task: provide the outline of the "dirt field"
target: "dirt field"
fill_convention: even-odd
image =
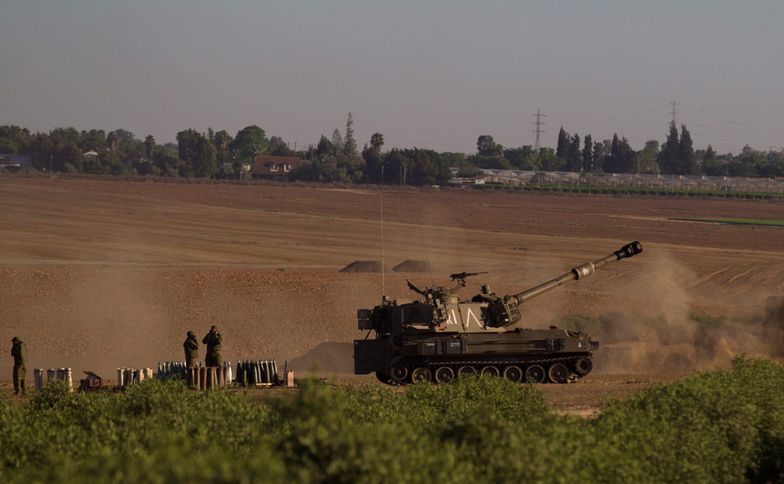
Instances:
[[[337,272],[352,261],[380,259],[380,190],[272,186],[40,179],[0,177],[0,340],[10,349],[10,337],[18,334],[29,346],[28,380],[32,382],[32,367],[70,367],[110,376],[118,366],[154,366],[159,361],[182,358],[181,343],[188,328],[201,335],[216,323],[224,336],[224,358],[274,358],[281,362],[294,360],[298,370],[314,366],[329,373],[351,368],[351,339],[363,336],[356,328],[355,309],[378,304],[382,290],[381,275]],[[392,267],[407,259],[430,260],[435,283],[448,283],[447,274],[460,271],[491,271],[486,277],[468,283],[489,282],[497,293],[513,293],[566,271],[575,264],[606,255],[632,239],[644,242],[644,255],[608,268],[592,278],[527,303],[526,326],[542,326],[571,314],[611,320],[597,358],[596,374],[582,383],[547,390],[554,404],[571,409],[592,408],[608,395],[621,396],[659,380],[728,362],[735,353],[769,354],[772,349],[756,327],[739,327],[706,337],[688,316],[695,311],[717,317],[761,318],[766,296],[784,292],[784,228],[670,221],[674,217],[744,217],[784,219],[784,205],[777,202],[596,197],[425,189],[384,189],[385,266]],[[430,274],[386,273],[385,292],[393,298],[411,298],[404,279],[423,285],[430,284]],[[4,349],[0,378],[8,381],[11,360]]]

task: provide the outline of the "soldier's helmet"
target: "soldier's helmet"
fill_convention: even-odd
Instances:
[[[15,343],[20,341],[20,339],[16,336],[14,336],[11,341]]]
[[[482,284],[481,289],[482,294],[491,294],[492,291],[491,290],[489,285],[483,285]]]
[[[188,331],[187,333],[187,337],[191,338],[195,338],[195,335],[193,331]]]

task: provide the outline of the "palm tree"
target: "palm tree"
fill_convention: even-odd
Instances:
[[[378,152],[380,152],[381,146],[383,146],[384,142],[383,134],[379,133],[374,133],[371,137],[370,143],[373,148]]]
[[[118,146],[118,138],[115,132],[113,131],[108,134],[107,139],[107,143],[109,147],[110,151],[116,151]]]
[[[384,164],[383,159],[381,153],[381,147],[384,143],[384,139],[382,133],[374,133],[371,137],[370,143],[376,153],[378,157],[381,170],[381,183],[384,184]]]
[[[146,157],[147,155],[148,160],[152,160],[153,158],[154,150],[156,143],[155,139],[152,135],[148,135],[145,139]]]

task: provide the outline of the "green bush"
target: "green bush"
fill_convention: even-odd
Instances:
[[[784,393],[780,388],[784,375],[783,367],[769,361],[738,359],[730,370],[710,371],[675,383],[653,387],[627,400],[609,402],[595,419],[559,416],[548,411],[541,391],[534,386],[512,384],[497,378],[466,379],[451,385],[416,385],[403,390],[372,387],[336,387],[308,384],[292,395],[259,401],[257,392],[191,392],[178,382],[145,382],[121,393],[73,394],[61,386],[50,386],[21,405],[0,396],[0,480],[4,482],[181,482],[226,481],[241,482],[698,482],[781,481],[784,476]]]
[[[637,467],[619,466],[607,477],[625,480],[646,475],[657,481],[720,482],[737,482],[746,478],[757,480],[780,479],[784,470],[784,395],[780,387],[784,373],[782,367],[768,362],[739,359],[734,364],[733,370],[710,372],[679,382],[650,389],[626,401],[610,403],[593,425],[598,440],[615,442],[607,449],[609,459],[623,459]],[[645,455],[645,459],[629,459],[630,455]]]

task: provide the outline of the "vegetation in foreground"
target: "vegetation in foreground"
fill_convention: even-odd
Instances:
[[[610,402],[595,420],[550,414],[538,389],[493,378],[463,381],[449,386],[420,385],[401,392],[378,388],[308,387],[290,397],[259,401],[242,392],[193,393],[177,382],[145,382],[124,393],[70,394],[61,387],[49,387],[20,406],[0,397],[0,479],[4,482],[151,482],[196,481],[471,482],[528,481],[547,482],[701,482],[776,481],[784,478],[784,367],[768,361],[738,359],[731,370],[707,372],[679,382],[655,387],[627,400]]]

